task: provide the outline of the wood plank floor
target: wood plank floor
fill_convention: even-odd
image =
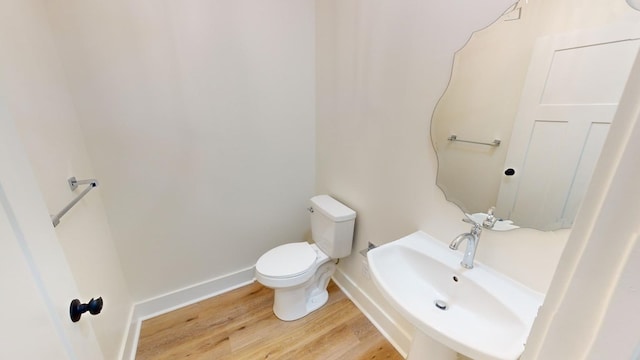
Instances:
[[[273,291],[256,282],[247,286],[142,322],[136,360],[187,359],[246,360],[266,359],[327,360],[402,359],[402,357],[332,281],[329,286],[329,301],[324,307],[296,321],[286,322],[277,319],[272,311]]]

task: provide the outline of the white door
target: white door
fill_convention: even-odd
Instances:
[[[78,291],[62,250],[58,243],[46,208],[37,186],[25,153],[18,139],[18,134],[0,96],[0,295],[0,359],[103,359],[90,323],[82,320],[72,324],[69,315],[69,307],[71,300],[78,296]]]
[[[498,216],[512,220],[521,227],[530,227],[546,230],[570,227],[585,193],[603,145],[640,45],[640,30],[635,27],[617,26],[542,38],[537,41],[532,57],[507,154],[505,169],[513,169],[516,174],[503,176],[497,203]]]

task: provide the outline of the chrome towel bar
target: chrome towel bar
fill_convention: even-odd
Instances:
[[[452,141],[464,142],[469,143],[484,145],[486,145],[496,147],[500,145],[502,141],[498,139],[494,139],[493,142],[483,142],[468,140],[459,139],[458,140],[457,135],[453,134],[447,138],[447,140]]]
[[[78,188],[78,185],[90,185],[85,189],[56,215],[51,215],[51,220],[55,228],[60,222],[60,218],[66,214],[70,209],[92,189],[98,185],[98,181],[95,179],[78,180],[74,177],[70,177],[68,181],[69,186],[72,191]]]

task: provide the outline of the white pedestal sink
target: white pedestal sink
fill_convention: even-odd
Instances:
[[[419,360],[415,352],[421,352],[420,357],[436,360],[446,359],[457,352],[477,360],[492,359],[515,360],[521,355],[533,322],[544,296],[477,262],[473,269],[465,269],[460,264],[462,253],[451,250],[442,242],[420,231],[371,250],[367,254],[372,277],[376,285],[388,301],[417,328],[418,334],[415,338],[408,358]],[[438,347],[438,343],[450,349],[450,354]],[[434,352],[428,357],[423,353],[429,351],[431,347]],[[436,344],[427,344],[429,338],[435,340]]]

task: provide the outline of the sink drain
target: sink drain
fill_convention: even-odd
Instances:
[[[443,310],[447,310],[448,306],[446,302],[442,300],[436,300],[435,299],[434,304],[438,309]]]

